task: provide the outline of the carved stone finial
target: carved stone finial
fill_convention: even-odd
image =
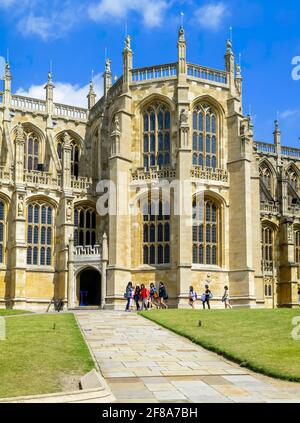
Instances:
[[[178,32],[178,38],[179,40],[183,40],[184,42],[185,38],[185,32],[183,26],[181,25]]]
[[[227,48],[227,52],[231,52],[232,48],[232,41],[229,39],[227,39],[226,46]]]
[[[8,62],[6,62],[5,67],[5,79],[7,79],[11,78],[10,66]]]
[[[111,72],[111,60],[108,58],[107,57],[105,64],[105,72]]]
[[[127,35],[125,39],[125,48],[126,50],[130,50],[131,48],[131,39],[130,35]]]

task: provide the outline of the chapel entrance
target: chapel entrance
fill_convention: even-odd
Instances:
[[[92,268],[86,268],[80,272],[78,278],[78,282],[79,288],[77,291],[78,297],[78,301],[80,306],[100,306],[101,298],[101,277],[100,272]]]

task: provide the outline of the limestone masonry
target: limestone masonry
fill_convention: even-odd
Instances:
[[[187,63],[185,33],[181,26],[178,36],[178,62],[144,68],[133,68],[133,54],[128,35],[123,52],[123,74],[113,85],[109,59],[104,67],[104,95],[97,103],[92,81],[88,95],[88,109],[53,103],[54,86],[50,72],[45,87],[46,101],[12,94],[10,65],[6,64],[3,91],[0,98],[0,306],[37,309],[46,307],[52,297],[63,299],[65,307],[73,308],[79,305],[97,305],[113,309],[124,308],[123,295],[127,282],[151,284],[164,281],[168,290],[170,306],[186,308],[190,284],[200,295],[208,282],[214,294],[213,307],[220,307],[224,284],[228,285],[233,306],[249,307],[296,307],[300,264],[300,150],[282,146],[279,122],[275,121],[274,144],[254,141],[251,117],[244,116],[242,108],[242,79],[240,66],[235,64],[231,41],[227,41],[224,71]],[[100,216],[95,205],[102,193],[95,191],[98,181],[110,180],[114,184],[116,213]],[[155,202],[144,189],[147,185],[154,189],[161,182],[190,181],[191,193],[179,191],[175,205],[174,192],[167,203],[158,190]],[[125,206],[137,209],[137,213],[118,213]],[[174,213],[177,203],[184,204],[184,212]],[[153,214],[154,205],[158,212]]]

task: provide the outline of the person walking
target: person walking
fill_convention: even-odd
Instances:
[[[139,304],[141,289],[140,287],[137,283],[134,293],[134,297],[133,297],[136,304],[136,310],[139,311],[140,309],[140,304]]]
[[[190,285],[189,290],[189,304],[194,310],[195,308],[195,303],[197,300],[197,294],[192,285],[191,287]]]
[[[157,289],[154,284],[155,283],[151,283],[150,286],[150,293],[149,291],[150,297],[150,307],[153,308],[153,304],[156,308],[158,308],[157,301],[158,298]]]
[[[165,302],[168,298],[168,294],[165,286],[163,282],[160,282],[159,287],[159,308],[163,308],[167,309],[168,307],[166,303]]]
[[[211,290],[210,290],[208,285],[205,285],[205,290],[202,296],[203,309],[205,309],[205,303],[207,303],[207,306],[209,310],[210,308],[210,298],[211,300],[213,296],[212,295]]]
[[[127,301],[125,311],[131,311],[131,304],[133,289],[132,283],[130,280],[127,285],[126,290],[124,296],[125,297]]]
[[[232,306],[230,304],[229,289],[228,286],[224,286],[224,293],[222,299],[222,303],[223,301],[225,305],[225,309],[230,308],[228,309],[232,309]]]
[[[141,310],[142,312],[144,309],[147,310],[147,305],[148,301],[149,293],[148,289],[146,288],[144,284],[141,284],[141,288],[140,295],[142,303]]]

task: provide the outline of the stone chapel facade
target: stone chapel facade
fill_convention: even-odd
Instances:
[[[239,65],[235,65],[231,42],[227,41],[224,72],[187,62],[185,34],[181,26],[178,37],[178,62],[144,68],[133,68],[133,55],[128,36],[123,53],[123,74],[113,85],[109,59],[105,62],[104,95],[98,102],[91,82],[87,109],[54,103],[52,75],[48,75],[45,101],[12,94],[10,66],[6,65],[3,91],[0,98],[0,307],[46,308],[51,298],[61,298],[68,308],[85,305],[113,308],[124,308],[123,295],[127,282],[151,284],[164,281],[168,289],[170,306],[186,308],[190,284],[201,294],[205,283],[209,283],[214,294],[213,306],[220,307],[224,284],[228,285],[233,305],[247,307],[296,307],[300,271],[300,150],[282,146],[279,126],[276,120],[273,144],[254,141],[251,117],[244,117],[242,109],[242,78]],[[114,185],[116,213],[100,216],[95,205],[103,193],[97,191],[98,181],[110,180]],[[182,213],[176,213],[173,193],[166,208],[158,186],[163,181],[171,183],[175,181],[190,181],[190,193],[179,191],[176,201],[184,205]],[[156,215],[152,211],[147,186],[156,189]],[[136,213],[117,213],[125,206],[137,209]]]

